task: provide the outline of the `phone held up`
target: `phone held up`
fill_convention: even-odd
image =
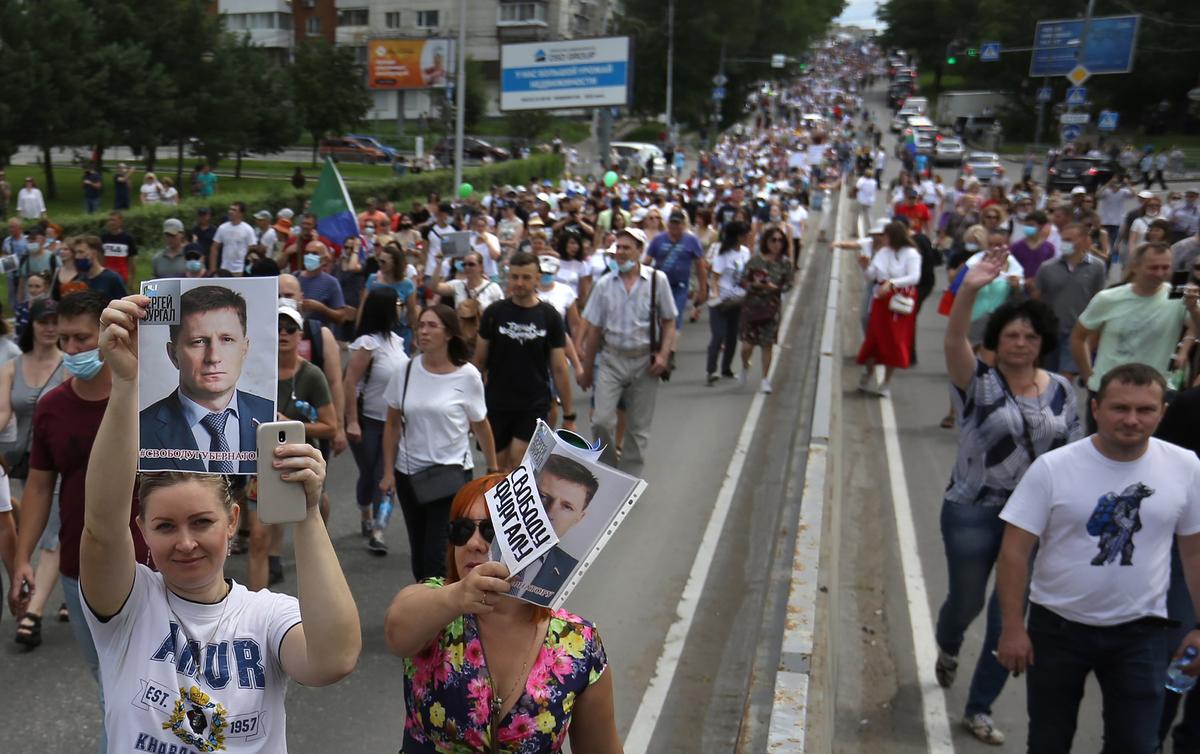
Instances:
[[[276,447],[286,444],[300,444],[306,442],[304,424],[298,421],[278,421],[259,424],[256,431],[257,443],[258,500],[257,513],[260,520],[267,524],[302,522],[308,513],[305,491],[302,483],[297,481],[284,481],[279,470],[272,467]]]

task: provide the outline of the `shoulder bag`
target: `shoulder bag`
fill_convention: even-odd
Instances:
[[[900,315],[911,315],[915,309],[915,299],[911,296],[895,291],[889,300],[888,307],[891,312]]]
[[[14,479],[23,480],[27,479],[30,467],[32,436],[32,426],[24,448],[4,452],[3,464],[7,471],[8,476]],[[62,360],[39,389],[34,402],[35,407],[46,388],[62,368]],[[20,364],[14,364],[14,369],[20,368]]]
[[[661,346],[659,314],[657,304],[657,281],[658,271],[656,267],[651,266],[651,291],[650,314],[650,336],[651,362]],[[672,366],[670,358],[666,367],[659,376],[661,381],[665,382],[670,381]]]
[[[436,501],[452,498],[464,484],[465,458],[463,464],[443,464],[435,465],[412,474],[403,474],[402,478],[407,479],[412,499],[419,505],[426,505]],[[413,363],[411,359],[405,367],[405,380],[400,408],[402,440],[406,443],[407,432],[404,408]]]

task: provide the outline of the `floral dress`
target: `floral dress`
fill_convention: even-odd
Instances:
[[[782,294],[792,286],[793,268],[788,259],[769,260],[760,255],[756,255],[748,262],[740,284],[747,291],[741,313],[740,341],[755,346],[770,346],[776,343],[782,305]],[[779,286],[779,290],[767,290],[757,287],[769,283]]]
[[[544,643],[530,671],[520,700],[495,727],[498,746],[492,750],[491,725],[493,689],[475,619],[473,614],[463,614],[447,625],[430,645],[414,658],[404,660],[404,693],[407,713],[402,754],[466,754],[495,751],[499,754],[537,754],[560,751],[568,733],[573,707],[579,695],[600,678],[608,662],[595,625],[559,609],[552,613]],[[424,582],[432,588],[440,588],[444,582],[439,578]]]

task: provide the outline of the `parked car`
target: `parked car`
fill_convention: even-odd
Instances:
[[[997,153],[985,152],[972,152],[967,154],[962,163],[961,175],[975,178],[982,184],[988,184],[995,178],[1002,176],[1005,172]]]
[[[495,146],[481,139],[473,137],[464,137],[463,150],[464,158],[478,160],[489,158],[494,161],[504,161],[510,159],[511,155],[507,149]],[[452,162],[454,158],[454,138],[448,138],[441,141],[433,148],[432,153],[439,162],[446,163]]]
[[[386,145],[373,136],[356,134],[348,134],[343,138],[354,140],[381,151],[386,155],[389,161],[393,161],[401,156],[400,151],[393,147]]]
[[[891,122],[891,130],[894,132],[901,132],[907,127],[908,121],[911,118],[920,116],[920,111],[914,108],[902,107],[895,115]]]
[[[656,145],[639,142],[612,142],[610,146],[617,154],[622,168],[622,172],[639,177],[651,177],[664,176],[667,171],[665,156],[664,152]],[[651,169],[647,171],[647,164],[651,165]]]
[[[940,165],[957,165],[963,163],[964,149],[962,142],[957,140],[944,137],[936,140],[933,157],[933,163]]]
[[[916,154],[933,157],[936,149],[936,143],[933,137],[924,133],[920,133],[915,136]]]
[[[1090,192],[1107,183],[1117,171],[1117,165],[1111,160],[1107,158],[1081,157],[1072,156],[1070,157],[1060,157],[1047,171],[1047,191],[1061,190],[1068,191],[1076,186],[1082,186]]]
[[[355,139],[343,138],[323,139],[319,144],[319,154],[323,157],[329,156],[334,162],[343,161],[370,163],[388,162],[388,156],[381,150]]]

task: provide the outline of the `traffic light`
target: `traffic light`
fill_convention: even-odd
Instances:
[[[947,44],[945,60],[947,65],[955,65],[958,61],[958,56],[964,52],[964,46],[962,42],[956,40]]]
[[[953,65],[957,63],[957,58],[951,54],[947,57],[946,61],[948,65]]]

